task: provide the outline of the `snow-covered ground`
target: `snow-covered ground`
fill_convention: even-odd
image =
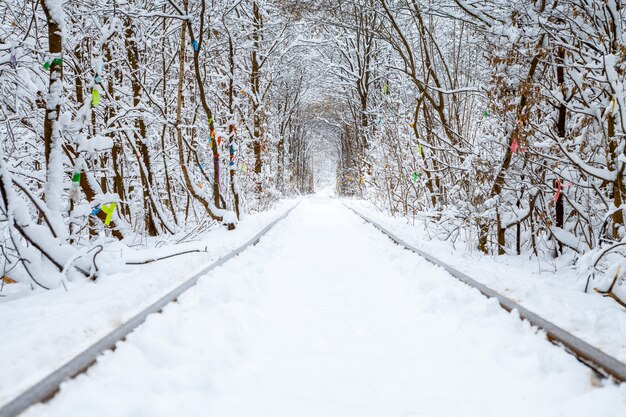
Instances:
[[[506,313],[499,306],[409,251],[400,248],[333,199],[307,199],[256,246],[209,274],[161,314],[152,316],[113,352],[106,353],[87,373],[63,385],[57,398],[28,410],[26,416],[152,416],[254,416],[413,417],[564,416],[623,416],[626,409],[626,385],[596,384],[592,372],[513,314]]]
[[[402,218],[392,218],[387,214],[374,209],[370,204],[362,201],[348,200],[347,204],[379,223],[408,243],[434,256],[545,318],[621,361],[626,362],[626,310],[614,301],[599,295],[593,291],[587,294],[583,290],[586,282],[585,277],[578,277],[574,268],[567,264],[568,259],[540,259],[527,256],[486,256],[477,250],[470,248],[461,240],[454,244],[432,238],[421,221],[416,221],[414,225]]]
[[[5,403],[139,312],[198,271],[227,253],[245,243],[267,225],[296,203],[288,200],[280,203],[274,210],[245,217],[234,231],[228,231],[223,228],[212,230],[198,240],[179,245],[154,249],[138,251],[124,248],[123,258],[130,261],[162,256],[186,250],[201,249],[207,252],[182,255],[147,265],[133,266],[110,265],[108,269],[117,273],[101,277],[96,284],[89,282],[71,283],[67,292],[62,288],[31,293],[27,296],[0,298],[0,316],[2,320],[0,327],[0,405]]]

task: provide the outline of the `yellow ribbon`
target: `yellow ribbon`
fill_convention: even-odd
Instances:
[[[112,217],[117,205],[117,203],[113,202],[111,203],[105,204],[100,207],[103,212],[107,214],[104,224],[108,227],[112,219]]]
[[[613,116],[615,113],[615,105],[616,99],[615,101],[615,97],[614,95],[611,101],[611,112]]]
[[[95,107],[99,105],[101,100],[100,94],[98,90],[95,88],[93,88],[92,91],[92,99],[91,103],[93,107]]]

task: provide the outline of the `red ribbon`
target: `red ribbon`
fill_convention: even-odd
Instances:
[[[556,204],[561,194],[562,189],[562,185],[560,179],[557,179],[556,182],[557,187],[557,191],[555,196],[554,199],[554,203]]]
[[[517,153],[519,149],[522,153],[525,153],[526,149],[527,148],[523,147],[519,144],[517,139],[514,139],[512,142],[510,147],[511,153]]]

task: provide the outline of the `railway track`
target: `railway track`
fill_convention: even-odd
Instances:
[[[571,354],[582,363],[590,368],[603,377],[611,378],[620,383],[626,382],[626,364],[618,360],[538,315],[532,312],[510,299],[493,290],[431,255],[411,245],[393,233],[377,222],[349,206],[344,204],[349,209],[365,221],[380,231],[398,245],[421,256],[431,263],[444,269],[456,279],[477,290],[487,297],[497,299],[501,307],[507,311],[516,310],[521,318],[545,332],[549,341],[564,348],[564,350]]]
[[[242,246],[215,261],[107,335],[0,408],[0,417],[12,417],[17,416],[35,404],[46,401],[54,396],[62,383],[86,371],[104,351],[115,349],[117,343],[125,339],[127,335],[143,323],[148,315],[161,312],[166,305],[177,300],[180,295],[195,285],[202,276],[232,259],[250,247],[257,244],[264,235],[296,208],[297,204],[268,225]],[[550,341],[562,347],[584,364],[602,376],[621,382],[626,382],[626,364],[612,357],[541,317],[427,253],[409,244],[369,217],[346,205],[346,207],[366,222],[376,228],[398,245],[417,254],[433,264],[442,268],[462,282],[478,290],[487,297],[497,299],[501,307],[508,311],[516,310],[520,317],[545,332]]]
[[[202,276],[232,259],[250,247],[256,245],[264,235],[268,232],[279,222],[288,216],[300,203],[297,203],[276,219],[269,224],[243,245],[218,259],[137,314],[119,327],[108,334],[36,383],[0,408],[0,417],[16,417],[33,405],[49,400],[58,392],[62,383],[84,372],[95,363],[97,358],[104,352],[108,350],[114,350],[117,343],[124,340],[128,335],[144,322],[149,315],[161,312],[165,306],[177,300],[180,295],[194,286]]]

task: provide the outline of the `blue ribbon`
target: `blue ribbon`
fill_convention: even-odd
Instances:
[[[199,46],[197,40],[194,39],[192,42],[192,46],[194,50],[194,51],[198,52],[199,48]]]

